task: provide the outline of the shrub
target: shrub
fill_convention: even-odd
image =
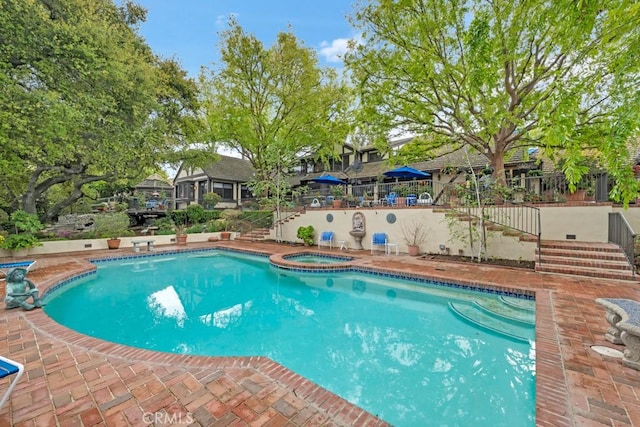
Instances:
[[[205,215],[205,211],[204,207],[198,204],[190,204],[186,209],[187,222],[190,224],[199,224],[204,222]]]
[[[117,239],[118,237],[128,235],[129,233],[129,228],[130,220],[128,215],[122,211],[117,213],[112,213],[96,214],[94,217],[94,229],[97,235],[101,238]]]
[[[315,231],[313,226],[310,225],[306,227],[302,226],[298,228],[297,233],[297,237],[303,240],[305,244],[310,246],[313,245],[314,231]]]
[[[186,233],[188,234],[201,233],[204,231],[204,225],[200,224],[196,224],[186,229]]]
[[[17,210],[12,213],[9,218],[15,232],[4,238],[0,244],[1,249],[14,250],[27,249],[32,247],[41,246],[41,244],[35,235],[35,233],[42,229],[43,227],[36,215],[27,213],[22,210]]]

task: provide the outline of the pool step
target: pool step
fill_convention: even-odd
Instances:
[[[505,319],[498,318],[483,310],[476,305],[472,305],[463,303],[459,303],[449,302],[449,306],[452,311],[461,318],[473,325],[508,337],[521,342],[529,342],[534,335],[532,326],[528,327],[519,322],[511,322]]]
[[[505,304],[513,307],[528,311],[535,312],[535,300],[531,300],[506,296],[500,296],[500,300]]]
[[[473,303],[480,309],[498,318],[503,318],[511,321],[518,322],[530,327],[535,326],[535,312],[527,309],[524,309],[506,304],[500,300],[488,299],[484,300],[476,301]]]

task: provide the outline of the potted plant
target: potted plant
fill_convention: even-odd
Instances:
[[[211,210],[215,208],[215,207],[222,199],[222,197],[218,194],[214,192],[211,192],[207,193],[203,196],[204,206],[207,210]]]
[[[523,203],[526,189],[522,186],[520,185],[516,185],[511,188],[512,195],[514,203]]]
[[[333,208],[338,208],[342,207],[342,199],[344,196],[344,189],[343,185],[337,185],[333,187],[331,191],[334,197],[333,204]]]
[[[419,253],[419,246],[427,239],[428,231],[423,222],[415,219],[402,224],[402,231],[404,238],[406,245],[407,243],[408,252],[410,256],[417,256]]]
[[[94,216],[94,229],[97,235],[102,238],[107,238],[107,242],[109,249],[118,249],[121,241],[119,237],[127,235],[130,222],[129,216],[123,212],[117,212],[115,213],[110,213],[98,214]]]
[[[179,223],[175,225],[176,244],[180,246],[182,246],[186,245],[187,239],[186,226],[187,225],[183,223]]]
[[[298,228],[297,233],[297,237],[303,240],[303,241],[306,246],[310,246],[313,245],[314,241],[314,231],[315,231],[313,226],[310,225],[306,227],[302,226]]]

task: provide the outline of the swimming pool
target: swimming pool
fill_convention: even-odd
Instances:
[[[397,426],[488,424],[495,425],[531,426],[535,424],[535,368],[532,327],[522,327],[525,321],[512,320],[515,339],[475,326],[471,320],[463,320],[449,304],[468,314],[478,305],[487,309],[502,303],[499,296],[458,290],[362,273],[299,273],[272,268],[265,258],[213,251],[209,252],[140,258],[100,263],[97,274],[62,287],[46,296],[46,312],[57,321],[82,333],[111,341],[142,348],[186,354],[231,356],[265,355]]]

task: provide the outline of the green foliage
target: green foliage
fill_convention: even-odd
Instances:
[[[345,190],[343,185],[336,185],[331,187],[331,192],[335,198],[341,198],[345,196]]]
[[[206,216],[205,210],[203,206],[195,203],[191,203],[186,209],[187,222],[190,224],[199,224],[205,221],[205,214]]]
[[[206,227],[207,232],[215,232],[224,231],[226,226],[226,221],[224,220],[218,219],[209,222]]]
[[[16,234],[19,233],[35,233],[44,228],[39,220],[36,215],[27,213],[22,210],[15,210],[10,216],[10,222],[13,226]]]
[[[32,234],[28,233],[21,233],[19,234],[10,234],[0,243],[0,247],[3,249],[15,251],[23,249],[26,249],[38,246],[42,246],[38,239]]]
[[[174,224],[181,224],[183,225],[187,223],[187,212],[184,210],[175,210],[171,212],[170,216]]]
[[[310,225],[305,227],[304,226],[300,226],[297,230],[297,236],[298,238],[303,240],[305,244],[309,246],[313,245],[314,241],[314,239],[315,231],[313,226]]]
[[[201,125],[196,85],[174,61],[157,58],[136,31],[146,13],[128,1],[119,6],[109,0],[69,0],[52,2],[13,0],[3,0],[0,10],[0,157],[0,178],[4,189],[0,196],[7,205],[19,206],[28,213],[39,212],[41,221],[47,222],[85,196],[100,198],[101,187],[90,185],[99,181],[125,187],[142,171],[155,169],[157,164],[179,156],[186,145],[194,140],[203,141],[198,132]],[[104,183],[102,190],[112,185]]]
[[[504,161],[518,150],[537,145],[546,158],[566,160],[563,170],[573,187],[587,170],[581,167],[587,157],[595,157],[616,181],[612,194],[613,199],[626,202],[636,197],[638,185],[631,172],[631,154],[637,146],[640,118],[640,97],[637,77],[640,71],[640,8],[637,3],[625,0],[609,0],[602,2],[575,2],[570,0],[513,2],[509,0],[446,0],[386,1],[364,0],[351,20],[363,38],[344,59],[359,91],[358,122],[364,123],[380,149],[388,149],[387,134],[398,128],[423,136],[419,146],[401,155],[424,154],[426,160],[434,153],[454,150],[466,146],[487,157],[497,182],[505,184]]]
[[[115,213],[110,213],[96,214],[94,217],[94,228],[96,235],[101,238],[116,239],[119,237],[125,236],[129,231],[130,218],[125,212],[117,212]]]
[[[201,233],[205,230],[205,226],[202,224],[196,224],[188,228],[184,231],[188,234]]]
[[[277,188],[286,184],[286,177],[291,167],[297,164],[300,155],[312,155],[323,163],[339,154],[336,144],[344,141],[349,130],[347,110],[351,107],[352,93],[332,68],[320,68],[314,51],[301,44],[292,33],[280,33],[272,46],[267,48],[254,36],[246,32],[231,18],[228,29],[221,34],[221,62],[219,68],[201,79],[209,134],[207,140],[220,141],[249,160],[256,171],[256,176],[250,187],[257,197],[277,197],[288,193],[287,188]]]
[[[203,196],[204,202],[206,209],[214,209],[217,204],[222,200],[222,197],[218,194],[214,192],[210,192],[208,193],[207,193]]]
[[[173,234],[174,224],[174,223],[170,217],[165,217],[161,218],[158,218],[153,221],[153,226],[154,226],[158,227],[158,231],[169,231],[171,232],[167,234]]]

